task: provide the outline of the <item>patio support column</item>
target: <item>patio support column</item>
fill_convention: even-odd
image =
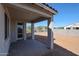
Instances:
[[[24,40],[28,39],[27,38],[26,33],[26,22],[24,22]]]
[[[53,42],[54,44],[53,35],[53,21],[52,17],[48,19],[48,48],[53,49]]]
[[[34,40],[35,39],[34,32],[34,23],[31,23],[31,29],[32,39]]]

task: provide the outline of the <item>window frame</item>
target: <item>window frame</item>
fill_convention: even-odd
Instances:
[[[9,19],[6,13],[5,14],[5,41],[9,36]]]

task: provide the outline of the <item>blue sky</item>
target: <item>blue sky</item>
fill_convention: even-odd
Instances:
[[[58,14],[54,15],[54,26],[59,27],[65,26],[71,24],[79,22],[79,4],[75,3],[69,3],[71,4],[65,3],[53,3],[49,4],[49,5],[54,8],[58,11]],[[35,24],[35,26],[47,26],[47,22],[45,21]]]

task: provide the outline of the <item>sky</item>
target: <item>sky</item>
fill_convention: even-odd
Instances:
[[[58,11],[59,12],[55,15],[54,16],[54,27],[61,27],[66,26],[71,24],[78,23],[79,21],[79,4],[75,3],[69,3],[71,4],[65,3],[49,3],[50,6]],[[47,26],[47,21],[43,21],[43,22],[36,23],[35,26]]]

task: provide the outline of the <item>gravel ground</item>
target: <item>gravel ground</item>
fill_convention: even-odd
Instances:
[[[57,56],[74,56],[79,55],[79,45],[78,47],[79,43],[79,37],[78,33],[79,31],[73,31],[59,30],[54,30],[54,40],[55,38],[54,43],[54,50],[53,50],[47,54],[45,55],[49,55],[50,57],[50,55]],[[36,40],[37,39],[41,42],[45,44],[48,44],[46,43],[47,41],[47,33],[45,32],[39,32],[34,34],[36,34],[35,38],[36,36]]]

